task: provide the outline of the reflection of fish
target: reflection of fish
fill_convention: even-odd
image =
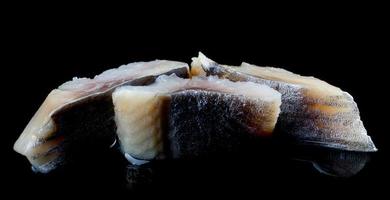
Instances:
[[[149,186],[153,183],[154,175],[156,170],[154,166],[152,164],[138,165],[131,165],[131,164],[127,166],[126,173],[127,188],[130,190],[140,190],[144,188],[151,187]]]
[[[356,174],[362,170],[370,158],[370,153],[366,152],[345,151],[341,150],[325,148],[292,148],[289,150],[289,154],[293,159],[310,162],[312,163],[314,168],[318,170],[321,173],[332,176],[343,177],[350,177]]]
[[[321,160],[312,161],[314,167],[322,173],[329,175],[341,177],[350,177],[356,174],[361,171],[369,160],[369,153],[365,152],[338,151],[340,152],[330,152],[325,159]]]
[[[330,180],[326,176],[345,178],[352,177],[362,171],[370,159],[370,152],[361,152],[347,151],[328,148],[308,146],[294,146],[282,143],[273,143],[264,148],[260,145],[255,145],[249,152],[245,151],[240,152],[239,159],[233,154],[229,156],[222,157],[218,155],[206,158],[194,160],[156,160],[150,163],[143,165],[128,165],[126,173],[126,177],[128,189],[135,191],[149,189],[155,184],[160,188],[168,187],[172,188],[174,184],[181,185],[188,185],[199,180],[207,180],[204,184],[212,182],[216,182],[220,185],[227,184],[237,187],[241,184],[246,183],[250,183],[260,177],[265,181],[283,181],[294,180],[298,177],[308,180],[307,182],[313,181],[317,183]],[[253,159],[252,155],[261,155],[257,159]],[[220,177],[229,177],[227,182]],[[250,154],[255,150],[256,154]],[[258,152],[266,152],[266,154],[262,154]],[[190,174],[197,174],[193,176]]]
[[[282,95],[281,113],[278,122],[277,127],[288,134],[285,135],[301,143],[354,151],[376,151],[376,147],[367,133],[360,118],[358,108],[351,95],[321,80],[311,77],[301,76],[282,69],[269,67],[260,67],[244,63],[240,66],[235,67],[231,66],[221,65],[209,59],[200,53],[198,58],[193,58],[192,69],[197,74],[205,74],[201,68],[209,75],[214,75],[234,81],[248,81],[258,83],[265,84],[279,91]]]
[[[115,117],[118,129],[117,133],[122,149],[129,161],[138,164],[144,163],[138,159],[146,160],[153,159],[163,151],[163,141],[169,142],[168,153],[175,158],[198,156],[220,151],[230,151],[240,144],[245,137],[266,136],[272,133],[278,117],[281,102],[279,93],[267,86],[246,82],[232,82],[228,80],[221,80],[216,77],[185,79],[173,75],[169,76],[160,76],[153,84],[146,86],[126,86],[116,89],[112,96],[115,107]]]
[[[156,60],[158,61],[133,63],[114,69],[108,70],[97,76],[93,79],[84,78],[78,79],[76,78],[71,81],[65,83],[58,88],[53,90],[48,96],[27,126],[14,145],[14,149],[18,152],[26,156],[32,164],[38,171],[47,172],[53,169],[63,160],[64,148],[68,149],[69,145],[73,145],[85,137],[103,138],[108,139],[108,143],[112,142],[115,132],[115,124],[113,120],[114,114],[111,96],[112,91],[117,87],[123,85],[143,85],[148,84],[154,81],[155,77],[161,74],[170,74],[174,73],[182,77],[188,77],[188,64],[172,61]],[[99,143],[96,141],[88,143]]]

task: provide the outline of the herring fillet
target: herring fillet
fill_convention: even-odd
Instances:
[[[174,75],[167,76],[163,75],[157,78],[155,83],[145,86],[126,86],[117,88],[113,94],[113,99],[118,138],[123,152],[131,163],[135,160],[149,160],[165,156],[176,158],[203,155],[217,151],[229,150],[233,146],[239,143],[241,135],[261,136],[270,135],[273,131],[280,109],[280,93],[267,86],[248,82],[233,82],[215,77],[182,79]]]
[[[191,70],[201,75],[214,75],[234,81],[246,81],[265,84],[279,91],[282,95],[281,113],[278,120],[278,128],[285,133],[285,135],[300,143],[316,145],[345,150],[371,152],[377,150],[361,121],[358,108],[351,95],[334,86],[313,77],[301,76],[280,68],[266,67],[259,67],[246,63],[242,63],[241,66],[233,66],[221,65],[209,59],[200,52],[198,57],[193,59],[191,66]]]
[[[28,124],[14,145],[14,150],[27,157],[35,169],[42,172],[47,172],[55,168],[58,164],[62,162],[65,144],[69,143],[74,139],[69,136],[76,137],[81,137],[88,132],[97,132],[100,134],[108,134],[115,133],[115,125],[112,119],[114,115],[111,94],[116,87],[124,85],[142,85],[151,83],[159,74],[170,74],[174,73],[182,77],[188,77],[188,65],[185,63],[163,60],[157,60],[149,62],[140,62],[132,63],[108,70],[96,76],[92,79],[86,78],[76,78],[63,84],[56,89],[52,90]]]

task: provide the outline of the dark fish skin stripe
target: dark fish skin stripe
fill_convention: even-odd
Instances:
[[[66,152],[65,158],[62,160],[67,160],[67,155],[76,155],[81,150],[88,148],[97,148],[102,146],[107,147],[113,142],[116,137],[116,125],[114,119],[114,108],[111,95],[115,88],[113,88],[105,93],[98,95],[94,95],[64,106],[52,115],[56,131],[49,138],[40,138],[39,145],[54,140],[61,136],[65,136],[63,142],[57,147],[50,149],[49,152],[44,152],[34,157],[35,160],[41,156],[45,156],[54,151]],[[158,76],[146,76],[138,79],[123,83],[120,85],[147,85],[153,83]],[[163,74],[169,75],[174,73],[178,76],[184,78],[189,78],[188,68],[184,67],[169,71]]]
[[[220,153],[232,152],[244,147],[244,145],[250,143],[255,136],[248,127],[251,120],[246,114],[244,104],[251,105],[250,102],[241,97],[223,93],[204,91],[199,91],[189,90],[172,94],[168,117],[169,131],[168,135],[169,147],[170,152],[168,154],[173,158],[179,158],[184,159],[196,157],[202,157]]]
[[[99,145],[109,146],[115,136],[116,127],[113,116],[114,116],[114,111],[111,96],[107,95],[102,95],[91,98],[62,110],[54,115],[53,119],[58,128],[56,133],[57,137],[62,135],[65,137],[64,144],[64,149],[67,153],[72,146],[76,146],[80,149],[82,145]]]

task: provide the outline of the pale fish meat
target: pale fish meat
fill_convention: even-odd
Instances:
[[[36,170],[45,173],[55,168],[64,161],[66,152],[70,151],[70,146],[76,143],[76,141],[92,137],[96,140],[107,140],[115,138],[115,130],[114,113],[111,95],[115,88],[124,85],[143,85],[152,83],[156,77],[162,74],[175,74],[186,79],[189,75],[189,68],[187,64],[179,62],[163,60],[157,60],[149,62],[138,62],[125,65],[115,69],[108,70],[96,76],[92,79],[86,78],[75,78],[71,81],[64,83],[56,89],[52,90],[22,133],[14,145],[14,150],[23,155],[26,156]],[[95,141],[89,143],[91,144],[99,142]]]
[[[216,75],[221,78],[225,78],[234,81],[246,81],[265,84],[278,91],[282,94],[282,98],[281,113],[278,120],[277,129],[282,131],[283,135],[300,143],[352,151],[372,152],[377,150],[361,121],[358,108],[352,96],[338,88],[316,78],[298,75],[280,68],[266,67],[261,67],[242,62],[241,66],[230,66],[218,64],[205,56],[199,52],[199,58],[194,58],[191,67],[191,71],[201,75]]]
[[[121,148],[127,159],[134,164],[142,164],[151,159],[200,157],[207,154],[230,151],[240,144],[242,138],[260,137],[272,135],[280,110],[281,94],[268,86],[247,82],[234,82],[216,77],[194,77],[190,79],[183,79],[173,75],[167,76],[163,75],[157,78],[154,83],[146,86],[125,86],[116,89],[112,96],[115,110],[115,118],[117,126],[117,133]]]

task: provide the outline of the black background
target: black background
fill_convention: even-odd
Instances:
[[[385,189],[388,176],[386,160],[388,156],[386,121],[387,106],[386,73],[388,65],[383,62],[388,51],[385,39],[385,16],[379,9],[366,6],[314,6],[310,9],[296,10],[288,6],[283,9],[276,7],[272,11],[260,6],[250,5],[245,7],[232,5],[229,9],[207,6],[195,7],[191,4],[181,9],[172,9],[131,6],[124,10],[97,10],[87,7],[76,11],[58,8],[39,11],[27,8],[13,12],[3,18],[6,26],[3,40],[4,56],[2,60],[3,110],[3,134],[2,147],[7,159],[2,164],[2,180],[6,187],[1,189],[16,195],[29,195],[31,191],[70,196],[76,196],[78,191],[87,194],[131,195],[138,192],[126,189],[126,162],[115,152],[100,152],[101,156],[93,156],[77,166],[49,175],[34,174],[25,158],[12,151],[12,145],[48,93],[62,83],[74,77],[92,77],[107,69],[131,62],[165,59],[187,62],[200,51],[220,63],[237,65],[244,61],[258,65],[282,67],[302,75],[311,75],[337,86],[350,93],[358,104],[365,127],[379,150],[360,174],[348,179],[329,177],[317,173],[307,165],[289,161],[281,161],[272,156],[280,156],[269,151],[251,161],[247,160],[216,165],[206,162],[194,164],[192,168],[173,167],[165,171],[157,184],[160,189],[143,188],[147,195],[156,193],[176,197],[179,191],[184,191],[186,196],[201,195],[211,192],[218,195],[235,194],[260,196],[267,194],[276,196],[287,195],[306,197],[349,195],[356,196],[381,194]]]

